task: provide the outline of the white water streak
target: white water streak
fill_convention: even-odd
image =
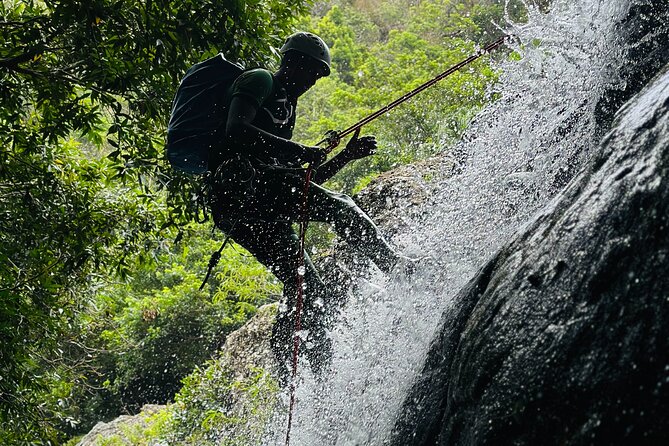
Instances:
[[[629,0],[556,0],[547,15],[530,8],[528,24],[510,24],[507,30],[520,40],[512,46],[523,57],[519,62],[503,62],[501,81],[497,87],[502,98],[479,115],[456,150],[464,155],[461,173],[440,183],[423,221],[415,222],[415,232],[396,239],[401,245],[415,245],[438,260],[441,267],[422,272],[410,282],[400,280],[375,286],[368,283],[345,311],[345,321],[331,333],[335,342],[334,372],[320,385],[307,376],[300,386],[291,443],[295,445],[379,445],[389,433],[409,387],[419,370],[442,313],[455,305],[454,296],[494,252],[564,185],[564,178],[582,166],[596,146],[595,107],[603,92],[617,83],[617,71],[625,54],[616,39],[616,23],[629,10]],[[266,444],[280,444],[285,434],[284,417],[275,423]]]

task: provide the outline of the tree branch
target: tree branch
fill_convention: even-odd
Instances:
[[[14,57],[6,59],[0,59],[0,67],[4,68],[15,69],[17,68],[19,64],[29,61],[35,57],[39,53],[36,51],[30,51]]]
[[[26,278],[19,281],[16,285],[12,287],[8,287],[0,289],[0,292],[13,292],[25,285],[36,280],[45,274],[50,270],[54,268],[57,264],[61,263],[62,259],[62,254],[59,253],[58,257],[54,262],[47,266],[40,272],[31,277]]]
[[[87,83],[81,79],[68,73],[61,69],[58,69],[48,73],[29,69],[16,66],[9,68],[13,71],[39,78],[56,78],[61,80],[70,82],[79,86],[109,97],[112,98],[119,94]]]
[[[36,16],[32,18],[25,21],[0,21],[0,27],[23,27],[47,18],[47,16]]]

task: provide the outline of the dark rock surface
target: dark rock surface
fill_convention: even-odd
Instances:
[[[423,371],[406,400],[390,443],[394,445],[438,445],[669,444],[669,72],[668,68],[618,113],[612,131],[606,135],[597,156],[542,213],[503,248],[456,297],[457,307],[444,314],[438,336],[434,340]]]
[[[599,102],[597,113],[599,126],[605,133],[608,128],[616,111],[634,95],[642,89],[669,60],[669,0],[635,0],[624,20],[618,26],[619,38],[626,42],[625,49],[625,60],[629,61],[618,74],[620,79],[618,88],[609,89]]]

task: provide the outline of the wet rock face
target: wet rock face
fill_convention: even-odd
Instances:
[[[442,154],[436,157],[399,167],[382,174],[355,196],[356,201],[387,234],[396,234],[406,230],[411,221],[415,221],[418,214],[424,212],[424,206],[435,191],[439,181],[451,176],[458,167],[458,163],[453,155],[447,154]]]
[[[559,197],[490,261],[457,297],[458,307],[443,316],[441,330],[433,344],[421,376],[410,393],[394,433],[392,445],[433,445],[668,444],[669,438],[669,67],[618,113],[613,129],[604,139],[599,154]]]
[[[277,302],[260,307],[255,316],[241,327],[227,336],[226,340],[219,359],[231,370],[233,379],[238,380],[249,379],[255,369],[259,368],[267,371],[276,377],[276,361],[270,343],[272,328],[278,307]]]
[[[626,43],[626,59],[631,62],[624,66],[619,74],[620,80],[618,88],[609,89],[599,102],[597,112],[599,127],[604,130],[608,128],[615,113],[623,104],[640,91],[643,87],[664,65],[669,59],[669,0],[636,0],[632,5],[629,12],[623,21],[619,24],[620,36]]]

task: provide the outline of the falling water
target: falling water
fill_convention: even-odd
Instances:
[[[303,367],[304,378],[299,387],[291,443],[297,445],[379,445],[388,436],[412,380],[418,373],[441,314],[458,304],[452,299],[490,256],[561,189],[575,171],[581,168],[597,145],[596,106],[605,91],[621,84],[617,74],[625,55],[616,32],[616,25],[630,8],[630,0],[555,0],[548,14],[530,8],[528,22],[523,24],[508,23],[505,30],[518,38],[510,47],[521,55],[521,60],[500,63],[501,79],[495,87],[501,98],[478,115],[455,152],[462,154],[459,173],[437,183],[431,202],[425,206],[422,219],[414,222],[412,234],[399,235],[394,242],[431,255],[439,264],[424,268],[409,281],[398,278],[385,282],[380,278],[363,283],[357,295],[345,310],[342,321],[332,332],[335,347],[334,372],[321,383],[314,382]],[[285,434],[285,418],[281,417],[274,425],[266,444],[279,444]]]

